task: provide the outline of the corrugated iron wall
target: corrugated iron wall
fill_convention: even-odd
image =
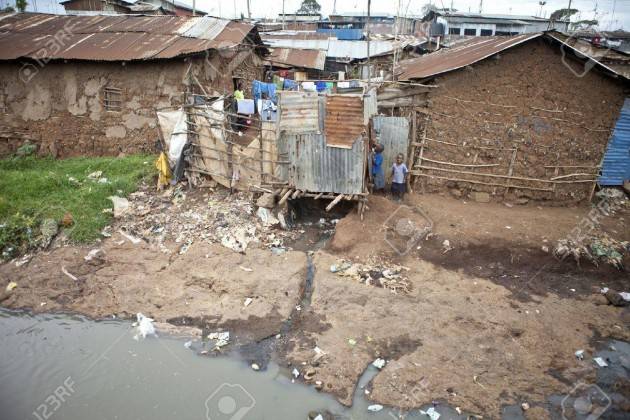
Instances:
[[[610,140],[603,160],[599,184],[607,186],[622,185],[624,181],[630,179],[630,99],[626,99],[622,108],[620,117],[617,122],[612,136]]]
[[[300,92],[283,91],[278,92],[280,113],[279,118],[279,131],[291,134],[316,133],[320,133],[318,94],[315,92]]]
[[[356,139],[360,137],[365,128],[364,120],[365,116],[363,105],[363,95],[328,95],[326,98],[326,110],[324,126],[325,126],[326,144],[330,146],[345,148],[352,148]]]
[[[373,118],[373,125],[374,129],[379,135],[379,141],[384,147],[383,158],[383,166],[386,177],[391,173],[391,168],[395,160],[398,153],[402,153],[405,157],[403,162],[406,162],[409,143],[409,120],[405,117],[390,117],[379,115]]]
[[[282,165],[280,178],[288,181],[290,186],[303,191],[316,192],[331,192],[341,194],[358,194],[363,192],[364,186],[364,169],[366,157],[366,149],[365,140],[360,137],[352,145],[352,149],[346,149],[326,146],[326,137],[321,134],[309,134],[293,135],[282,133],[278,140],[278,150],[280,155],[291,162],[288,166]]]

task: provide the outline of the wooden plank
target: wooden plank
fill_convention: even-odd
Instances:
[[[338,202],[342,200],[344,196],[343,194],[339,194],[326,208],[326,212],[329,212]]]

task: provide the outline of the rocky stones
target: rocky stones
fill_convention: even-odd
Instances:
[[[491,200],[490,194],[486,192],[483,192],[475,191],[471,193],[471,199],[479,203],[489,203]]]
[[[275,196],[271,194],[267,193],[263,193],[257,200],[256,203],[257,206],[269,209],[273,209],[275,206]]]

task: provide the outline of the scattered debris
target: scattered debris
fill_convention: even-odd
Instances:
[[[239,266],[240,269],[246,272],[253,272],[253,269],[247,267]]]
[[[134,244],[139,244],[141,241],[141,239],[140,239],[128,234],[121,229],[120,231],[119,229],[119,233],[124,237]]]
[[[119,218],[123,216],[128,213],[130,209],[130,205],[129,201],[125,198],[117,196],[111,196],[107,197],[113,202],[113,214],[115,218]]]
[[[300,373],[295,367],[292,372],[293,377],[296,379],[300,376]]]
[[[246,298],[244,302],[244,306],[246,307],[250,305],[252,303],[253,299],[248,297],[249,298]]]
[[[258,371],[260,370],[260,366],[258,364],[254,363],[253,364],[252,362],[251,367],[254,371]]]
[[[431,407],[425,411],[424,410],[420,410],[420,413],[425,415],[429,417],[432,420],[438,420],[441,416],[435,409],[434,407]]]
[[[597,363],[597,365],[600,367],[607,367],[608,365],[608,363],[601,357],[596,357],[592,359]]]
[[[630,242],[616,240],[607,235],[591,236],[580,242],[575,241],[571,239],[560,239],[553,251],[553,255],[561,261],[570,256],[575,260],[578,265],[582,259],[590,261],[597,266],[602,262],[613,266],[620,270],[624,269],[623,268],[622,260],[625,253],[630,252]]]
[[[452,246],[451,248],[450,241],[447,239],[445,239],[442,244],[443,251],[443,255],[444,254],[448,252],[454,248]]]
[[[378,358],[371,364],[375,367],[379,369],[381,369],[385,366],[386,362],[385,360],[381,358]]]
[[[157,337],[155,328],[153,324],[154,320],[145,316],[141,313],[137,313],[137,332],[133,339],[138,340],[141,336],[144,340],[148,334]]]
[[[521,405],[522,410],[525,411],[529,410],[530,409],[530,405],[526,402],[523,402]]]
[[[355,339],[350,338],[349,340],[348,338],[348,344],[351,346],[355,346],[357,343]]]
[[[68,272],[64,266],[62,266],[61,269],[62,273],[64,274],[75,282],[79,280],[77,277]]]
[[[8,283],[5,289],[7,291],[5,292],[10,292],[17,287],[17,283],[12,281]]]
[[[385,265],[385,263],[380,262],[371,257],[366,264],[354,263],[345,260],[331,266],[330,271],[340,276],[349,277],[359,282],[364,284],[387,289],[396,294],[400,293],[405,294],[411,292],[411,283],[406,276],[401,273],[407,271],[407,267],[395,265]]]
[[[84,258],[85,261],[90,261],[97,257],[100,252],[102,252],[103,251],[99,248],[97,248],[89,251],[87,255]]]
[[[607,289],[604,295],[610,304],[614,306],[620,307],[624,307],[630,305],[630,299],[628,299],[630,294],[626,293],[620,293],[610,289],[606,288]]]
[[[313,368],[308,368],[303,375],[305,380],[309,381],[313,379],[316,373],[316,370]]]
[[[379,404],[374,404],[367,407],[367,410],[371,412],[378,412],[382,410],[383,408],[383,406]]]
[[[217,332],[211,333],[206,337],[210,340],[215,340],[214,346],[213,350],[219,350],[223,347],[229,344],[230,336],[229,330],[225,332]]]
[[[188,341],[184,343],[184,347],[188,349],[190,349],[192,346],[192,341]]]
[[[585,351],[581,349],[575,352],[575,355],[578,360],[582,360],[584,359],[584,355]]]

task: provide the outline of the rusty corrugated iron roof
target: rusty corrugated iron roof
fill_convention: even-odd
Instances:
[[[326,56],[326,52],[322,50],[294,49],[287,48],[274,48],[266,59],[273,64],[280,64],[295,67],[323,70],[325,65]]]
[[[76,16],[29,13],[22,13],[0,16],[0,60],[12,60],[20,58],[43,59],[64,59],[114,61],[161,59],[199,53],[212,49],[231,49],[236,47],[249,37],[254,44],[262,45],[259,35],[252,24],[209,17],[174,16],[98,15],[80,15]]]
[[[362,95],[327,95],[326,101],[324,126],[327,146],[337,147],[350,149],[357,139],[365,129],[364,118],[363,99]]]
[[[541,33],[534,33],[508,37],[482,37],[474,38],[469,41],[459,44],[452,48],[440,50],[417,58],[401,61],[399,65],[400,72],[397,80],[406,81],[413,79],[422,79],[434,76],[468,66],[507,49],[541,36]]]

